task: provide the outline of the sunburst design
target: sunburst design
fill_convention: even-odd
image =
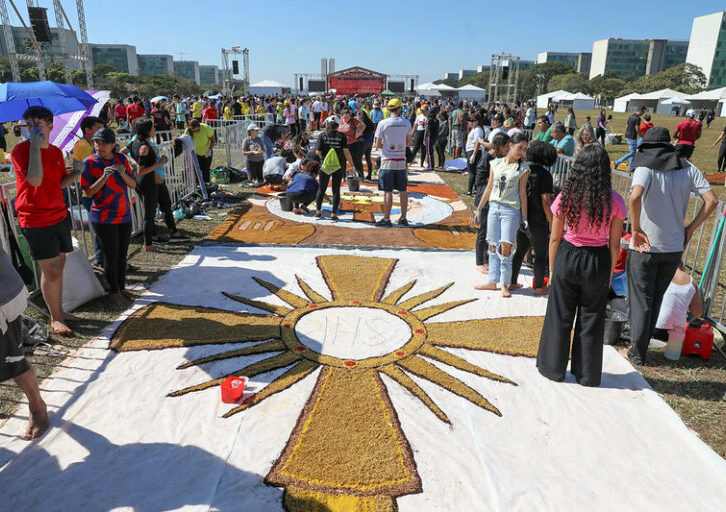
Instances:
[[[229,374],[172,392],[169,396],[179,396],[215,387],[230,375],[251,377],[287,367],[287,371],[225,414],[225,418],[241,412],[286,389],[321,368],[314,390],[306,403],[286,447],[266,477],[266,483],[285,488],[283,503],[286,510],[310,510],[313,502],[333,511],[397,511],[396,497],[423,491],[409,443],[404,436],[381,373],[407,390],[443,422],[451,424],[449,416],[411,376],[433,383],[500,417],[502,412],[479,392],[441,368],[450,367],[511,386],[517,383],[473,364],[445,349],[458,348],[534,357],[543,318],[526,317],[434,323],[427,320],[476,299],[429,304],[449,289],[451,284],[407,298],[416,281],[384,294],[397,259],[334,255],[315,259],[333,298],[329,300],[296,276],[304,297],[254,277],[255,281],[288,305],[276,305],[223,292],[228,298],[269,313],[262,315],[158,303],[143,308],[121,325],[111,343],[117,351],[143,350],[236,342],[259,342],[244,348],[231,350],[184,363],[179,369],[242,356],[266,353],[272,355]],[[365,308],[381,318],[399,318],[410,330],[409,338],[389,353],[361,358],[334,357],[303,343],[296,329],[301,319],[314,311],[324,315],[334,308]]]

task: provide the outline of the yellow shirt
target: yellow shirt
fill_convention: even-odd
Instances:
[[[223,118],[226,120],[232,120],[233,118],[233,110],[229,106],[225,106],[224,109],[223,114]]]
[[[242,106],[242,114],[245,115],[250,115],[252,112],[252,110],[250,106],[245,103],[243,103]]]
[[[195,150],[198,156],[205,156],[207,152],[211,147],[210,138],[214,136],[214,130],[208,125],[200,122],[200,130],[196,133],[192,133],[192,138],[195,146]]]
[[[195,102],[192,107],[192,117],[201,118],[202,116],[202,110],[201,103],[199,102]]]
[[[258,105],[256,109],[256,113],[259,114],[265,114],[266,112],[264,105]]]

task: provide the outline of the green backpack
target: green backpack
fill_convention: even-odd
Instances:
[[[341,166],[336,150],[332,148],[330,148],[324,159],[322,163],[321,169],[327,174],[331,174],[341,168]]]

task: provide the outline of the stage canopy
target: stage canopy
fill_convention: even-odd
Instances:
[[[362,94],[366,95],[375,94],[377,95],[386,89],[387,75],[383,74],[359,66],[355,66],[332,73],[327,76],[327,90],[334,89],[338,95],[347,95]]]

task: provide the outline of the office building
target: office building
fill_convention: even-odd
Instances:
[[[726,86],[726,10],[713,14],[697,17],[693,19],[692,29],[688,49],[686,62],[699,66],[707,77],[709,87],[721,87]]]
[[[51,43],[44,43],[43,52],[46,64],[57,62],[61,63],[63,54],[61,46],[61,36],[65,42],[68,54],[71,58],[65,63],[65,67],[69,67],[73,69],[82,69],[83,66],[78,58],[79,52],[79,46],[77,41],[75,32],[72,30],[50,27]],[[34,57],[38,54],[33,47],[28,33],[24,27],[10,26],[16,53],[21,60],[25,54]],[[0,54],[5,57],[9,56],[5,37],[0,37]]]
[[[139,72],[139,64],[135,46],[119,44],[91,44],[92,63],[94,67],[103,64],[110,65],[117,72],[138,76]]]
[[[458,80],[459,78],[459,73],[450,73],[446,72],[443,78],[444,79],[449,79]]]
[[[655,74],[669,68],[685,62],[688,49],[688,41],[656,39],[632,40],[610,38],[593,42],[592,54],[589,78],[591,79],[611,71],[622,77],[630,76],[636,78],[645,75]]]
[[[475,70],[469,70],[463,69],[458,71],[458,79],[460,80],[466,77],[475,75],[478,72]]]
[[[218,66],[212,65],[199,65],[200,85],[213,85],[221,83],[220,76],[220,71]]]
[[[166,74],[170,75],[174,73],[173,62],[173,58],[171,55],[155,54],[138,54],[138,62],[139,74],[143,76],[148,75],[159,75]]]
[[[194,81],[198,84],[200,84],[200,72],[199,65],[198,61],[174,61],[173,64],[174,74],[182,78],[186,78]]]
[[[543,64],[549,62],[560,62],[572,67],[575,72],[580,73],[589,73],[590,71],[591,60],[592,54],[588,52],[581,52],[577,53],[571,52],[539,52],[537,58],[537,64]]]

